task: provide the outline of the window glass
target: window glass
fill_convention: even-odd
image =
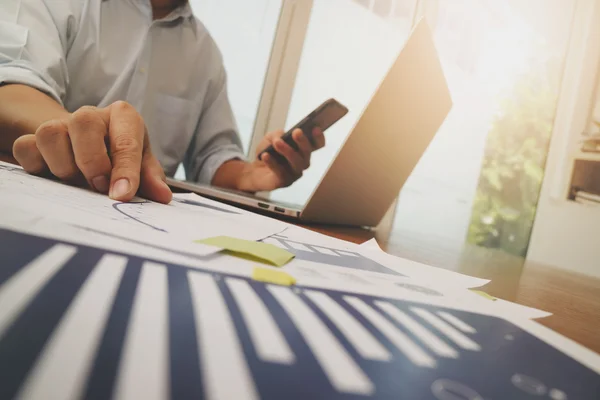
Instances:
[[[525,255],[534,218],[556,108],[561,76],[575,3],[558,0],[498,1],[462,0],[458,1],[426,1],[426,16],[434,26],[435,39],[454,102],[452,110],[400,195],[394,225],[394,239],[408,246],[429,243],[458,255],[467,238],[472,244],[501,249],[517,255]]]

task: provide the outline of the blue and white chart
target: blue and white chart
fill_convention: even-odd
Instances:
[[[384,277],[393,279],[407,277],[427,281],[434,279],[445,284],[451,283],[453,287],[471,288],[483,286],[490,281],[439,268],[434,267],[406,259],[395,257],[384,252],[379,248],[364,247],[330,237],[295,226],[288,226],[284,231],[268,238],[263,241],[283,248],[295,254],[295,260],[300,260],[320,269],[324,266],[328,269],[339,267],[338,269],[347,269],[355,271],[360,275],[367,274],[378,274]]]
[[[186,399],[197,398],[220,399],[487,399],[597,399],[600,392],[599,374],[518,325],[497,317],[422,303],[338,291],[274,286],[205,269],[187,267],[8,230],[0,229],[1,259],[0,284],[0,399]]]
[[[297,259],[309,261],[322,264],[333,265],[365,271],[375,272],[404,276],[398,272],[388,268],[378,262],[363,256],[359,253],[351,250],[333,248],[321,245],[322,246],[313,245],[292,240],[282,235],[274,235],[262,241],[287,249],[294,254]]]

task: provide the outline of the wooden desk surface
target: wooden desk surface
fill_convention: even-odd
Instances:
[[[492,281],[481,289],[493,296],[550,312],[552,316],[536,321],[600,354],[600,280],[527,261],[500,251],[465,244],[460,254],[440,251],[439,247],[412,242],[400,241],[393,231],[389,238],[376,238],[381,247],[391,254],[437,267],[448,269]],[[374,232],[359,229],[304,226],[309,229],[352,242],[361,243],[374,237]]]

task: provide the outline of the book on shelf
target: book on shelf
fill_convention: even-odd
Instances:
[[[600,205],[600,195],[587,192],[583,191],[578,191],[575,197],[575,201],[582,204],[585,204]]]

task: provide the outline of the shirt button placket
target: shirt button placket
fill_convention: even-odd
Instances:
[[[148,79],[148,75],[152,44],[150,31],[152,28],[151,26],[146,35],[142,50],[139,55],[133,75],[130,88],[129,89],[127,97],[127,101],[136,108],[137,111],[141,113],[144,104],[144,100]]]

